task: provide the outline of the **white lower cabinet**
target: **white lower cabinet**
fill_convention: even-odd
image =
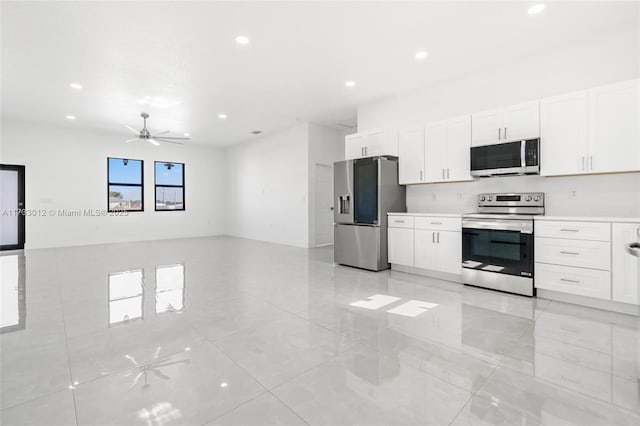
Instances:
[[[546,220],[536,220],[535,229],[535,284],[536,288],[640,306],[640,259],[627,253],[626,245],[640,240],[640,221],[619,222],[605,221],[594,222],[584,221]]]
[[[388,227],[388,262],[394,264],[409,266],[414,266],[414,232],[413,228],[395,227]]]
[[[436,270],[443,272],[457,275],[461,274],[462,232],[441,231],[443,232],[438,232],[437,239],[437,265]]]
[[[601,222],[541,221],[537,221],[535,228],[535,284],[536,288],[607,300],[611,300],[611,223]]]
[[[611,295],[610,287],[611,289],[610,272],[607,270],[601,270],[548,264],[540,263],[536,263],[535,277],[536,287],[544,289],[602,299],[610,299]]]
[[[416,267],[422,269],[459,275],[461,271],[461,246],[462,242],[461,227],[461,221],[459,217],[413,216],[393,216],[389,215],[388,244],[389,262],[393,264]],[[399,223],[400,217],[402,217],[402,223]],[[411,229],[406,227],[411,225]]]
[[[414,266],[418,268],[433,270],[437,269],[437,247],[435,238],[437,231],[417,229],[414,232],[415,240],[415,250],[414,254],[415,264]]]
[[[612,223],[612,298],[614,301],[633,304],[640,304],[640,294],[639,290],[640,282],[640,258],[635,257],[626,252],[625,245],[639,240],[640,223]]]

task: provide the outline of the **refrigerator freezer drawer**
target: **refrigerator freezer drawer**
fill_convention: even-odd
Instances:
[[[386,228],[383,236],[382,228],[378,226],[368,226],[336,224],[334,228],[335,235],[334,254],[335,263],[376,271],[388,269],[387,254]]]

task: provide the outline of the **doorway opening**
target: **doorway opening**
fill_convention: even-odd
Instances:
[[[24,249],[25,237],[25,167],[18,165],[8,165],[0,164],[0,207],[1,211],[0,218],[0,250],[9,250]]]

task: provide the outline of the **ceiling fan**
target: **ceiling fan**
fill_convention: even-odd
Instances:
[[[138,140],[146,141],[156,146],[160,145],[159,141],[177,144],[183,144],[178,140],[188,140],[191,138],[185,137],[176,137],[160,136],[171,132],[169,131],[164,131],[159,133],[155,135],[151,135],[150,131],[146,128],[146,121],[149,117],[149,113],[142,112],[141,116],[143,119],[143,128],[139,131],[127,125],[124,126],[130,130],[138,136],[135,138],[124,141],[127,143]]]

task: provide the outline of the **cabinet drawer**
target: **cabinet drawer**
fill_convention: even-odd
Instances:
[[[419,216],[415,218],[415,229],[428,229],[433,230],[452,231],[461,232],[461,218],[441,217],[425,217]]]
[[[560,238],[582,240],[610,241],[611,237],[610,227],[610,223],[594,222],[579,222],[557,221],[536,221],[535,226],[535,235],[539,237]]]
[[[401,228],[414,228],[414,216],[406,216],[396,215],[398,216],[388,215],[388,227]]]
[[[610,284],[610,272],[598,270],[546,264],[542,263],[536,263],[535,268],[534,282],[536,288],[544,289],[608,300],[611,296]]]
[[[539,238],[535,237],[535,261],[537,262],[568,266],[606,270],[610,270],[611,258],[611,248],[609,242],[576,240],[549,238]]]

